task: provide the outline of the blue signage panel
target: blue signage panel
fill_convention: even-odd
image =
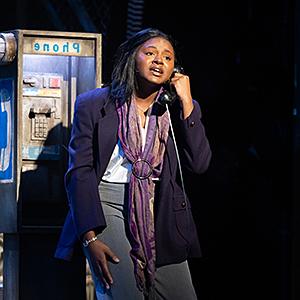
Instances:
[[[0,79],[0,183],[13,182],[13,155],[14,151],[13,126],[13,122],[14,118],[13,114],[14,92],[13,88],[14,84],[13,79]]]

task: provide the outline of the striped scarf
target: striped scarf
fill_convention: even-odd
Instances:
[[[159,178],[162,170],[163,160],[169,129],[169,119],[166,112],[159,115],[158,110],[159,105],[155,102],[149,116],[145,145],[142,147],[141,127],[136,105],[134,100],[121,103],[117,101],[117,109],[119,120],[118,134],[126,157],[132,164],[132,174],[130,178],[129,189],[129,205],[128,209],[129,213],[129,227],[130,235],[129,240],[131,247],[130,255],[134,265],[134,272],[138,288],[147,295],[153,287],[155,270],[155,243],[153,210],[154,192],[155,187],[152,178]]]

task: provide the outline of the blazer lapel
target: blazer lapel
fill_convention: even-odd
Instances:
[[[115,108],[115,104],[109,100],[101,110],[101,116],[99,120],[98,131],[98,142],[100,166],[100,178],[103,174],[104,173],[115,146],[117,142],[118,136],[118,117],[117,112]]]

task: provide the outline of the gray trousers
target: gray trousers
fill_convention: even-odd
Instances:
[[[197,298],[193,285],[187,261],[177,264],[173,264],[157,268],[155,275],[155,294],[146,299],[143,294],[137,288],[134,275],[133,263],[129,254],[131,248],[127,238],[127,198],[127,189],[128,185],[124,184],[119,184],[104,182],[102,181],[99,186],[100,197],[107,224],[107,228],[102,233],[98,235],[98,238],[108,245],[121,261],[117,264],[110,264],[109,266],[114,282],[110,289],[106,290],[101,281],[97,278],[92,269],[92,274],[98,300],[153,300],[151,299],[159,300],[163,299],[170,300],[196,300]],[[84,250],[89,261],[88,253]]]

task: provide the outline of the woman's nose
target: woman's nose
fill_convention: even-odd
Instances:
[[[163,62],[161,55],[157,55],[155,56],[153,61],[158,64],[162,64]]]

